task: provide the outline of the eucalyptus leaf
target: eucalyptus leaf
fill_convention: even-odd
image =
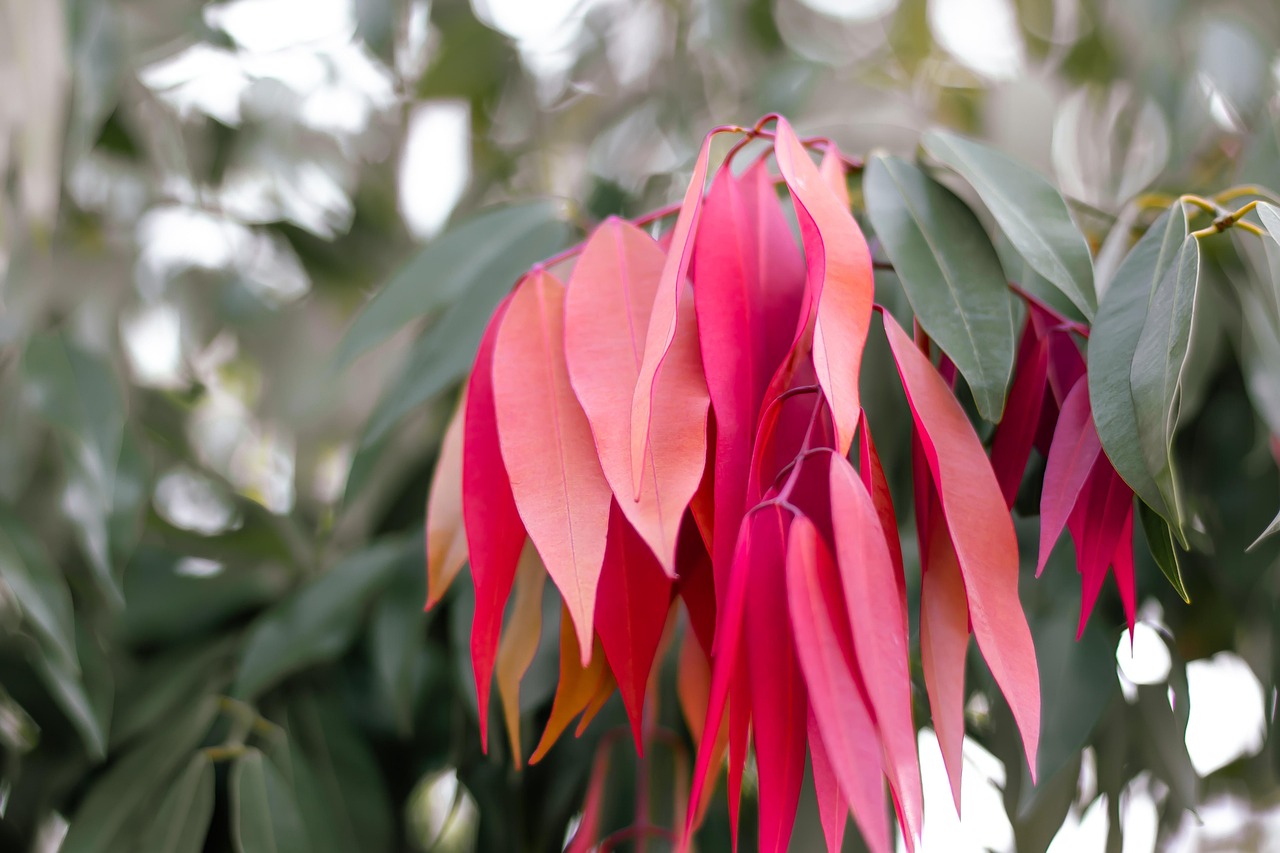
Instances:
[[[908,162],[892,156],[876,155],[867,163],[863,187],[869,218],[903,285],[920,325],[951,359],[969,384],[981,416],[994,422],[1000,419],[1016,346],[1012,302],[999,257],[974,213],[959,198]]]
[[[1280,245],[1280,207],[1267,202],[1259,202],[1257,209],[1260,220],[1273,241]]]
[[[400,733],[407,736],[411,733],[414,701],[422,682],[419,665],[423,660],[427,619],[422,603],[425,599],[425,575],[421,567],[405,563],[404,569],[385,590],[375,606],[370,625],[369,645],[374,670]]]
[[[80,663],[78,668],[59,656],[47,654],[39,647],[29,657],[36,672],[54,700],[78,733],[89,756],[97,762],[106,757],[114,688],[110,668],[106,658],[87,628],[81,627],[76,632],[76,656]]]
[[[12,516],[0,508],[0,578],[13,594],[26,623],[40,639],[47,653],[69,672],[76,675],[80,670],[76,646],[74,614],[70,593],[60,572],[53,564],[41,543],[36,539]]]
[[[362,354],[379,345],[405,325],[438,310],[460,298],[473,298],[471,292],[487,279],[505,280],[509,286],[526,267],[547,255],[532,256],[528,253],[510,257],[511,246],[549,225],[563,227],[563,203],[553,200],[535,201],[487,209],[452,227],[425,247],[397,272],[365,306],[345,335],[335,360],[338,368],[346,367]]]
[[[1118,473],[1144,502],[1163,517],[1170,514],[1162,493],[1147,465],[1140,441],[1131,378],[1138,342],[1147,318],[1150,302],[1158,284],[1172,266],[1189,231],[1185,212],[1180,204],[1176,204],[1158,219],[1128,253],[1108,287],[1091,330],[1087,352],[1089,392],[1094,420],[1103,448]]]
[[[147,831],[141,848],[149,853],[200,853],[204,849],[215,801],[215,775],[212,762],[205,752],[199,751],[191,759],[187,766],[178,776],[161,801]]]
[[[1139,518],[1152,557],[1163,574],[1184,601],[1190,604],[1190,598],[1185,586],[1181,571],[1178,547],[1171,530],[1165,519],[1140,500],[1137,506]]]
[[[394,576],[397,569],[405,560],[420,564],[421,535],[417,534],[382,541],[347,558],[268,610],[252,624],[232,693],[237,697],[251,699],[289,675],[314,664],[337,658],[352,642],[369,603]]]
[[[251,748],[235,760],[229,776],[230,807],[233,844],[237,853],[309,853],[310,847],[294,795],[287,781],[276,767],[257,749]]]
[[[156,726],[195,697],[211,695],[224,690],[230,680],[232,654],[238,643],[237,635],[213,639],[203,637],[197,642],[148,661],[143,669],[121,684],[112,722],[110,741],[112,750]]]
[[[1000,226],[1030,265],[1065,293],[1089,320],[1093,318],[1097,305],[1094,292],[1092,259],[1087,242],[1075,224],[1061,194],[1040,174],[990,146],[944,131],[933,131],[922,136],[922,145],[930,155],[956,171],[971,184]]]

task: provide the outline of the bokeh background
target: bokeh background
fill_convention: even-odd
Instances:
[[[1264,0],[231,0],[0,0],[0,850],[149,850],[153,825],[180,827],[181,849],[232,849],[231,767],[246,748],[291,756],[294,776],[270,801],[298,815],[301,850],[559,850],[575,823],[599,735],[623,720],[612,704],[581,740],[566,738],[543,764],[517,774],[499,737],[489,758],[480,754],[466,645],[470,604],[465,578],[438,610],[423,615],[422,515],[442,431],[486,314],[518,273],[608,214],[636,215],[679,199],[704,131],[776,111],[858,153],[880,146],[910,154],[922,129],[941,124],[986,138],[1056,179],[1097,249],[1124,247],[1142,192],[1212,192],[1250,181],[1280,189],[1280,6]],[[1197,393],[1179,445],[1192,489],[1203,498],[1197,553],[1184,564],[1193,604],[1183,605],[1148,559],[1139,560],[1141,619],[1131,647],[1110,591],[1083,642],[1073,642],[1078,595],[1068,552],[1023,591],[1045,674],[1046,736],[1062,770],[1032,790],[1021,767],[1004,708],[973,660],[962,822],[952,812],[935,740],[921,730],[930,850],[1280,850],[1280,737],[1273,736],[1280,666],[1280,562],[1275,544],[1244,552],[1280,502],[1267,436],[1280,432],[1280,341],[1246,346],[1249,312],[1212,290],[1213,340],[1199,342]],[[389,280],[409,298],[390,337],[339,346],[360,307]],[[549,630],[523,686],[525,741],[539,733],[555,683],[555,630]],[[609,826],[627,825],[636,777],[621,749],[610,782]],[[211,811],[182,793],[188,757],[200,754],[215,768]],[[1220,282],[1274,261],[1243,245],[1211,261]],[[684,737],[669,666],[660,679],[662,722]],[[729,849],[723,799],[711,814],[702,849]],[[818,849],[813,803],[805,795],[794,849]],[[652,766],[655,802],[671,792],[671,758]],[[901,482],[909,474],[902,440],[883,449]],[[476,211],[506,205],[512,216],[466,228]],[[1035,518],[1018,519],[1032,554]]]

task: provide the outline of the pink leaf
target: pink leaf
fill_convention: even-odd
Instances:
[[[1051,551],[1068,520],[1069,515],[1079,499],[1092,470],[1100,457],[1105,460],[1098,435],[1092,419],[1087,381],[1078,381],[1063,403],[1047,460],[1042,491],[1039,556],[1036,575],[1042,573]]]
[[[811,706],[808,721],[808,736],[813,776],[820,821],[829,853],[840,853],[849,815],[849,806],[840,791],[834,768],[823,741]]]

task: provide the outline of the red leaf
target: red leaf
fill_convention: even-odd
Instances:
[[[1030,632],[1018,595],[1018,551],[1013,526],[999,486],[981,444],[958,401],[926,357],[915,346],[886,311],[883,322],[913,414],[930,473],[940,496],[940,506],[953,542],[968,601],[969,618],[981,652],[1009,704],[1020,729],[1033,780],[1040,725],[1040,697],[1038,669]]]
[[[482,749],[487,750],[490,687],[506,604],[527,535],[513,497],[501,454],[492,381],[494,344],[512,297],[507,297],[496,309],[480,343],[468,388],[463,444],[462,503],[472,577],[476,596],[476,609],[472,627],[471,652],[476,681]]]
[[[1126,544],[1131,553],[1133,492],[1112,467],[1108,458],[1100,451],[1069,522],[1077,554],[1077,567],[1082,579],[1082,597],[1077,639],[1081,637],[1104,582],[1107,569],[1121,546]],[[1130,532],[1127,542],[1122,538],[1127,525]]]
[[[849,815],[849,805],[841,793],[831,760],[823,743],[821,734],[811,706],[808,721],[808,735],[813,778],[820,821],[829,853],[840,853]]]
[[[433,475],[427,507],[426,526],[427,591],[426,610],[435,605],[445,593],[467,560],[467,545],[462,515],[463,426],[466,412],[465,392],[457,406],[444,435]]]
[[[737,179],[727,167],[719,170],[708,193],[698,228],[698,248],[694,258],[695,303],[701,352],[716,422],[715,461],[715,513],[713,559],[723,572],[733,558],[734,543],[744,508],[744,494],[760,408],[770,380],[789,351],[804,292],[804,263],[762,162]]]
[[[1131,502],[1113,558],[1113,568],[1132,643],[1136,614],[1136,600],[1133,532],[1133,507]]]
[[[711,560],[704,543],[690,524],[686,520],[678,545],[678,563],[680,575],[676,582],[678,592],[686,607],[692,629],[707,656],[712,654],[716,628],[716,594]]]
[[[890,850],[889,830],[885,812],[881,757],[882,749],[865,691],[858,678],[849,623],[841,600],[840,583],[835,563],[815,526],[801,515],[792,521],[786,557],[787,597],[796,646],[812,701],[812,710],[842,793],[848,800],[865,839],[872,851]],[[754,622],[749,637],[757,631]]]
[[[624,515],[657,556],[665,572],[674,577],[676,542],[681,518],[702,479],[706,456],[708,393],[703,373],[691,298],[682,300],[674,339],[656,378],[650,436],[637,500],[633,486],[629,437],[632,395],[641,362],[646,331],[666,256],[651,237],[631,224],[612,217],[599,226],[587,242],[568,285],[564,308],[564,353],[573,390],[589,422],[603,472]]]
[[[870,425],[863,411],[860,450],[860,475],[876,509],[893,565],[900,598],[905,599],[906,594],[904,565],[896,515],[888,483],[870,431]],[[909,633],[904,609],[902,628]]]
[[[1102,453],[1100,441],[1092,419],[1087,381],[1078,381],[1063,403],[1046,464],[1041,500],[1040,544],[1036,576],[1042,573],[1053,547],[1066,524],[1073,508],[1080,499],[1087,480],[1100,458],[1110,467]]]
[[[991,462],[1008,507],[1012,507],[1017,495],[1036,435],[1042,409],[1047,378],[1048,346],[1035,335],[1033,328],[1029,323],[1022,336],[1018,353],[1017,366],[1003,416],[995,431],[991,451]]]
[[[596,618],[596,631],[609,664],[617,680],[622,699],[630,720],[638,752],[643,752],[641,729],[646,688],[657,649],[662,637],[671,603],[672,584],[645,543],[627,521],[615,502],[612,510],[604,567],[601,575]]]
[[[806,255],[810,294],[817,302],[813,344],[813,359],[818,382],[830,404],[841,454],[849,453],[860,412],[858,383],[862,354],[868,333],[874,293],[873,269],[868,246],[852,214],[826,182],[785,119],[778,118],[774,152],[779,168],[793,196]]]
[[[853,649],[881,735],[886,773],[902,810],[905,837],[914,840],[922,830],[923,801],[912,713],[905,589],[886,544],[885,532],[870,495],[846,460],[833,457],[829,475],[831,512],[834,520],[836,555],[849,619],[853,632]]]
[[[923,674],[929,699],[934,727],[947,771],[957,815],[961,807],[962,748],[964,735],[964,671],[969,632],[969,605],[958,559],[935,496],[931,495],[934,511],[930,513],[928,560],[921,579],[921,619],[920,638]]]
[[[584,667],[590,658],[597,588],[606,542],[611,494],[597,458],[588,423],[570,387],[563,346],[564,285],[547,273],[538,270],[524,279],[512,296],[495,345],[493,367],[494,398],[503,457],[521,518],[561,595],[577,629]]]

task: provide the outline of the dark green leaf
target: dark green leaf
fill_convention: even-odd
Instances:
[[[175,718],[155,736],[131,751],[112,766],[90,789],[71,819],[68,833],[61,848],[61,853],[93,853],[117,849],[129,821],[142,811],[151,809],[156,798],[165,791],[172,776],[204,738],[216,714],[216,701],[210,697],[200,701]]]
[[[206,752],[199,751],[192,758],[185,769],[181,772],[163,798],[145,835],[141,849],[151,853],[199,853],[203,850],[214,807],[215,793],[214,789],[215,777],[213,765]]]
[[[1064,199],[1050,183],[1032,169],[989,146],[945,131],[934,131],[923,135],[922,143],[928,153],[960,174],[972,185],[1004,231],[1030,265],[1067,295],[1089,320],[1093,318],[1097,305],[1094,293],[1092,259],[1087,243],[1072,219]]]
[[[1176,591],[1185,602],[1191,603],[1181,574],[1178,547],[1168,523],[1158,514],[1140,500],[1138,506],[1138,513],[1149,550],[1157,565]]]
[[[496,305],[515,284],[518,277],[534,263],[551,255],[567,242],[571,229],[559,220],[544,220],[506,245],[493,244],[502,251],[491,257],[488,266],[477,272],[465,294],[450,305],[413,346],[404,369],[383,395],[371,417],[361,441],[361,447],[370,447],[410,411],[462,378],[470,367],[485,327]]]
[[[242,698],[253,698],[285,677],[311,665],[338,657],[351,643],[369,602],[393,577],[398,566],[405,560],[421,562],[421,535],[413,535],[384,541],[349,557],[270,609],[254,622],[242,656],[233,694]]]
[[[425,598],[425,576],[420,566],[404,565],[405,570],[386,589],[374,609],[370,629],[370,649],[374,670],[401,734],[407,735],[411,733],[413,703],[422,681],[419,666],[423,658],[427,615],[422,609]]]
[[[20,523],[6,512],[0,510],[0,578],[15,597],[25,621],[40,639],[47,653],[57,658],[59,664],[72,673],[79,673],[79,664],[76,649],[74,614],[70,593],[61,574],[53,565],[43,547]]]
[[[547,256],[526,254],[510,257],[511,247],[549,224],[563,228],[563,203],[552,200],[536,201],[488,209],[451,228],[423,249],[398,271],[366,305],[346,334],[338,350],[335,363],[339,369],[347,366],[363,353],[379,345],[402,327],[461,298],[472,298],[470,293],[487,279],[505,279],[508,286],[531,264]]]
[[[230,679],[231,656],[239,637],[227,637],[214,640],[204,638],[198,643],[167,654],[151,662],[131,680],[122,684],[113,717],[110,739],[112,749],[155,726],[195,697],[209,695],[223,690]]]
[[[975,215],[959,198],[906,161],[878,154],[869,161],[864,177],[864,190],[869,218],[904,287],[919,323],[956,365],[971,388],[980,413],[990,421],[999,421],[1012,368],[1015,343],[1012,304],[1000,260]]]
[[[98,642],[85,627],[76,630],[76,655],[81,665],[77,668],[59,656],[46,654],[41,649],[30,655],[33,666],[54,699],[78,733],[90,757],[99,761],[105,758],[114,691],[110,667]]]
[[[309,849],[305,829],[292,791],[287,781],[273,764],[267,761],[259,750],[251,748],[235,760],[229,779],[232,838],[237,853],[308,853]]]
[[[1195,306],[1200,276],[1199,239],[1189,235],[1152,293],[1147,316],[1135,350],[1130,379],[1139,442],[1147,466],[1170,513],[1165,517],[1179,541],[1185,543],[1185,511],[1182,505],[1178,474],[1173,457],[1173,440],[1182,404],[1184,372],[1193,331]]]
[[[1187,219],[1179,203],[1159,218],[1126,256],[1105,293],[1090,335],[1088,350],[1088,370],[1089,392],[1094,419],[1103,447],[1117,472],[1144,502],[1162,516],[1168,517],[1169,513],[1161,492],[1148,468],[1139,438],[1138,425],[1130,378],[1140,335],[1146,322],[1149,304],[1157,285],[1171,267],[1188,232]]]

